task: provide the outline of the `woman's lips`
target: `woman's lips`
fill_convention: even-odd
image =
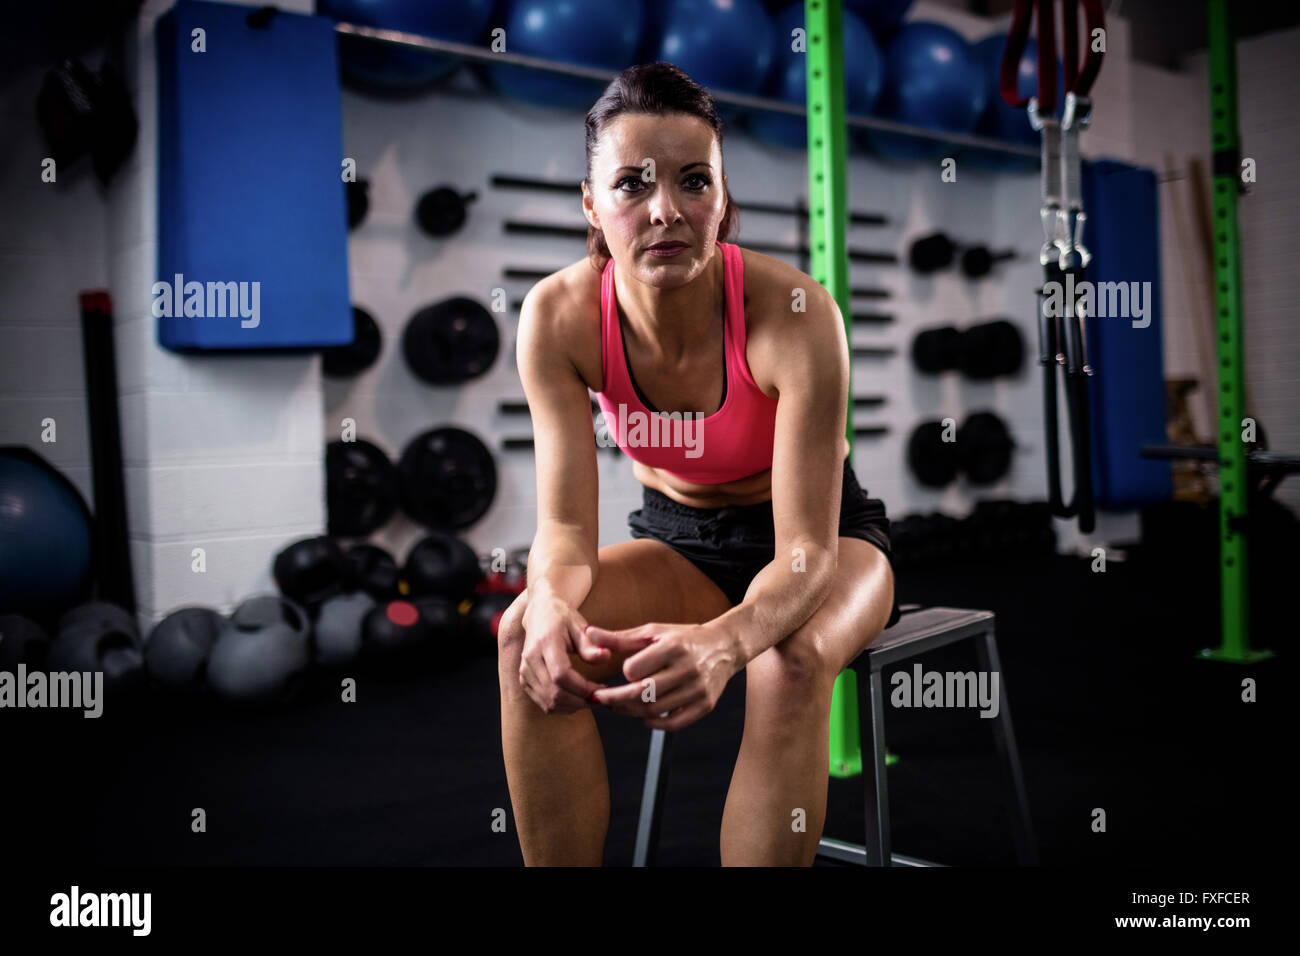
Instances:
[[[671,257],[690,247],[683,243],[672,243],[659,246],[652,246],[647,251],[653,255],[663,257]]]

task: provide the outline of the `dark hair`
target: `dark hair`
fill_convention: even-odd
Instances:
[[[585,116],[586,181],[590,185],[593,153],[604,130],[615,118],[626,113],[639,113],[655,115],[684,114],[700,118],[713,130],[721,146],[723,135],[723,122],[717,112],[712,96],[679,67],[665,61],[628,67],[610,84]],[[602,231],[589,224],[587,238],[588,259],[597,270],[602,269],[611,256]],[[738,227],[738,208],[724,184],[727,205],[716,236],[718,241],[728,241]]]

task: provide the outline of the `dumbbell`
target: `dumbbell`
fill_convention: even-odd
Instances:
[[[1017,326],[1007,320],[993,320],[960,330],[949,325],[923,330],[914,337],[911,353],[914,364],[922,373],[935,374],[951,370],[959,370],[967,377],[976,380],[985,380],[1016,373],[1023,364],[1024,354],[1023,338]]]
[[[1004,422],[994,412],[972,412],[957,429],[951,441],[944,441],[945,427],[942,421],[936,420],[920,423],[913,431],[908,443],[907,462],[918,482],[928,487],[941,488],[950,483],[960,470],[971,484],[990,484],[1002,478],[1009,469],[1015,442]]]
[[[1016,253],[1010,250],[994,252],[984,245],[961,245],[941,231],[915,239],[909,250],[908,261],[913,270],[923,275],[928,275],[949,267],[960,251],[962,273],[973,280],[987,275],[995,263],[1015,258]]]
[[[448,186],[439,186],[424,193],[418,202],[415,214],[416,221],[422,231],[433,237],[444,237],[452,234],[462,227],[467,217],[467,204],[477,199],[477,193],[473,192],[462,194]]]

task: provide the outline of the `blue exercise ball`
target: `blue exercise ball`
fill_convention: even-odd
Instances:
[[[877,112],[883,117],[912,125],[951,132],[971,133],[985,106],[986,89],[970,45],[955,31],[944,25],[926,21],[914,21],[905,24],[888,44],[885,57],[885,82]],[[887,158],[902,160],[928,160],[956,154],[958,148],[948,143],[896,133],[871,130],[866,138],[874,151]]]
[[[852,114],[867,114],[875,107],[883,82],[883,59],[871,32],[857,16],[846,10],[842,16],[843,53],[846,111]],[[780,11],[773,22],[774,34],[773,69],[764,93],[770,96],[799,105],[806,104],[806,53],[793,51],[792,31],[804,26],[804,4],[796,1]],[[801,150],[807,148],[807,122],[805,117],[753,110],[747,117],[747,126],[754,135],[766,142]]]
[[[906,13],[912,4],[912,0],[846,0],[844,7],[845,12],[851,11],[865,22],[868,27],[879,37],[891,33],[900,26]]]
[[[706,88],[749,94],[758,94],[766,82],[773,60],[774,31],[771,19],[759,0],[671,0],[656,17],[651,29],[657,28],[643,49],[647,62],[664,61],[673,63]],[[727,121],[733,120],[740,114],[737,108],[719,103],[718,112]]]
[[[394,30],[462,43],[476,43],[487,30],[494,6],[494,0],[317,0],[317,13],[345,23]],[[423,90],[454,72],[461,61],[457,58],[350,36],[340,36],[339,51],[343,75],[349,86],[368,92],[399,93]]]
[[[79,492],[71,482],[36,453],[21,447],[0,448],[0,611],[47,610],[82,600],[91,571],[93,535],[90,512]]]
[[[541,57],[570,64],[621,72],[633,62],[643,29],[644,11],[642,0],[631,0],[616,4],[593,0],[506,0],[504,16],[507,52]],[[492,64],[484,70],[490,83],[501,93],[515,99],[537,105],[567,109],[588,109],[603,92],[608,83],[502,64]]]

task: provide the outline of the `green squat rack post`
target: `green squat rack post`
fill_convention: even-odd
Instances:
[[[1208,19],[1211,127],[1213,150],[1214,272],[1216,301],[1218,370],[1220,510],[1221,647],[1200,651],[1201,658],[1246,663],[1272,656],[1270,652],[1249,649],[1248,556],[1243,521],[1247,518],[1249,489],[1246,448],[1241,430],[1244,407],[1244,352],[1242,330],[1241,269],[1237,201],[1242,177],[1237,109],[1235,40],[1229,17],[1227,0],[1208,0]]]
[[[834,297],[844,318],[847,337],[851,328],[846,238],[848,201],[846,180],[847,132],[843,71],[842,0],[805,0],[807,145],[809,174],[811,273]],[[862,772],[856,673],[850,669],[839,674],[834,685],[830,725],[830,775],[838,777],[856,776]],[[853,440],[851,397],[846,418],[846,433],[852,458]]]

